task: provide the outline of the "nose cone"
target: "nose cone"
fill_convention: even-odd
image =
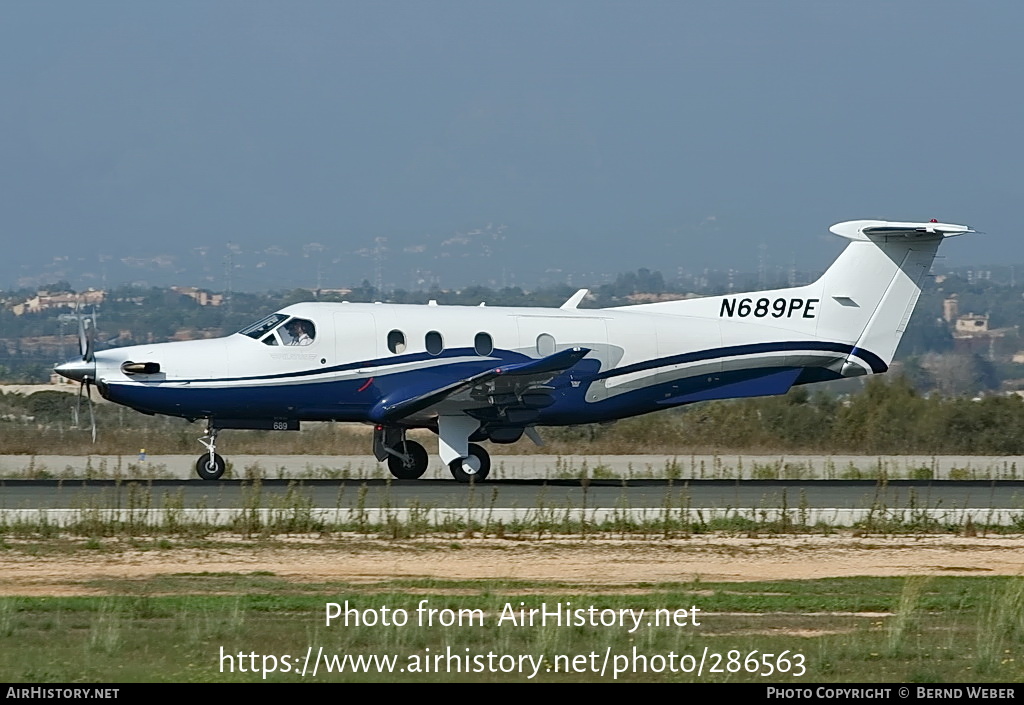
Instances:
[[[96,365],[94,361],[88,362],[77,359],[59,364],[55,366],[54,371],[64,377],[75,381],[82,382],[87,379],[94,380],[96,373]]]

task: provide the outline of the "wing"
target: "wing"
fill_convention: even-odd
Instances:
[[[549,405],[553,400],[545,385],[563,372],[571,368],[590,352],[589,348],[576,347],[558,352],[552,355],[523,363],[498,366],[471,376],[438,383],[435,376],[432,384],[420,388],[404,387],[385,396],[371,409],[370,418],[377,423],[394,423],[413,416],[431,416],[441,412],[464,412],[479,418],[517,410],[532,411]]]

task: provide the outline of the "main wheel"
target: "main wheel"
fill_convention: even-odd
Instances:
[[[423,475],[427,468],[429,463],[428,453],[422,445],[414,441],[406,441],[398,447],[408,456],[408,460],[403,460],[400,456],[389,455],[387,461],[389,470],[396,479],[417,479]]]
[[[472,443],[468,446],[469,457],[465,458],[459,458],[449,464],[450,471],[457,481],[466,483],[483,481],[487,476],[491,466],[489,455],[485,449],[478,444]]]
[[[226,467],[226,463],[220,455],[215,453],[213,455],[212,461],[209,453],[204,453],[198,459],[195,466],[198,474],[203,480],[217,480],[224,474]]]

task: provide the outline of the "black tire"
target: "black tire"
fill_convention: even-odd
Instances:
[[[196,471],[200,478],[204,480],[217,480],[223,475],[226,469],[226,464],[222,457],[214,452],[212,464],[210,461],[210,453],[204,453],[198,459],[196,463]]]
[[[400,448],[409,458],[408,462],[403,461],[401,457],[390,455],[387,460],[389,470],[395,478],[405,480],[412,480],[420,478],[425,472],[429,463],[428,453],[422,445],[414,441],[405,441]]]
[[[478,471],[474,473],[468,473],[463,468],[463,459],[457,459],[449,464],[449,468],[456,481],[464,483],[475,482],[481,482],[488,476],[491,464],[489,455],[485,449],[478,444],[472,443],[468,447],[469,456],[474,456],[480,461],[480,467]]]

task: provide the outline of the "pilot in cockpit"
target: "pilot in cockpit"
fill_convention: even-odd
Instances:
[[[312,343],[315,334],[311,322],[301,319],[294,319],[285,325],[285,329],[292,339],[286,345],[297,346],[304,346]]]

